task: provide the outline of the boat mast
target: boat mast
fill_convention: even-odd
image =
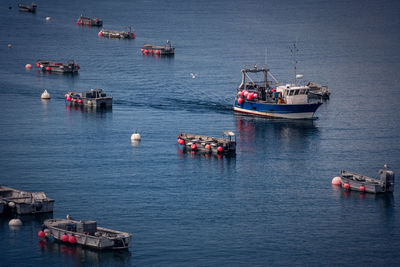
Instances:
[[[294,83],[296,86],[297,82],[297,77],[296,79],[297,71],[297,65],[296,67],[297,63],[296,54],[299,50],[298,50],[295,42],[290,48],[292,55],[292,60],[294,71]]]

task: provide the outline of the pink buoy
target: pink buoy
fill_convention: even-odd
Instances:
[[[45,235],[44,231],[39,231],[38,234],[39,239],[40,238],[44,238],[45,236]]]
[[[51,70],[51,66],[50,68],[49,66],[45,68],[47,70],[45,71],[50,71]]]
[[[251,95],[253,94],[249,93],[247,95],[247,100],[251,100],[253,96]]]
[[[248,93],[245,89],[245,91],[243,91],[243,96],[246,97],[248,96],[249,92]]]
[[[25,67],[27,69],[32,69],[32,65],[30,64],[26,64]]]
[[[80,25],[80,22],[78,20],[76,24],[79,25]]]
[[[365,192],[365,186],[363,185],[361,185],[359,189],[360,189],[361,192]]]
[[[104,33],[100,32],[99,31],[98,36],[102,37],[100,36],[103,36],[103,34]]]
[[[141,52],[144,53],[144,49],[142,47]]]
[[[67,96],[66,100],[69,101],[71,101],[71,97],[69,96]]]
[[[239,91],[238,94],[239,97],[242,97],[243,96],[243,92],[241,91]]]
[[[341,178],[337,176],[338,177],[334,177],[332,180],[332,185],[335,185],[340,186],[341,184]]]
[[[217,149],[218,152],[222,152],[223,150],[223,149],[220,145]]]
[[[243,99],[241,96],[238,100],[238,104],[242,104],[244,100]]]
[[[197,145],[196,144],[192,144],[191,147],[192,150],[196,150],[197,149]]]
[[[273,88],[272,87],[271,92],[275,92],[276,90],[277,89]]]
[[[36,64],[36,65],[39,69],[40,67],[40,65],[38,61]]]
[[[342,186],[346,189],[350,189],[350,185],[351,184],[347,183]]]
[[[61,241],[66,242],[67,242],[69,238],[68,235],[64,234],[61,236]]]
[[[75,236],[73,235],[71,236],[70,236],[68,240],[69,242],[69,243],[73,244],[77,242],[75,241],[77,241]]]
[[[156,55],[160,55],[161,53],[161,51],[160,50],[156,50],[155,54],[156,52]]]

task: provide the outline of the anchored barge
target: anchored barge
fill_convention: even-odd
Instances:
[[[55,62],[48,61],[44,60],[38,60],[36,64],[37,67],[43,71],[46,71],[58,73],[77,73],[80,68],[81,67],[74,62],[76,61],[71,60],[66,64]]]
[[[102,250],[107,249],[117,250],[120,249],[128,249],[131,245],[131,239],[132,235],[128,233],[101,227],[98,227],[96,221],[77,221],[67,216],[67,219],[49,219],[44,221],[43,231],[39,232],[39,236],[45,236],[48,238],[53,238],[58,241],[65,242]]]
[[[103,21],[101,19],[97,18],[92,18],[81,16],[80,16],[77,21],[77,25],[97,26],[101,26],[103,25]]]
[[[105,92],[101,89],[92,89],[86,92],[75,92],[69,91],[65,96],[67,102],[72,104],[88,106],[89,107],[110,108],[112,107],[112,102],[113,98],[111,96],[107,96]]]
[[[379,169],[380,179],[371,178],[360,174],[355,173],[342,170],[340,173],[341,184],[344,189],[357,191],[377,194],[378,193],[393,193],[394,189],[395,176],[393,171],[386,168],[384,169]]]
[[[0,204],[3,208],[3,212],[9,212],[13,214],[20,214],[18,215],[27,214],[33,214],[40,213],[53,212],[54,200],[46,196],[44,192],[27,192],[18,190],[8,187],[0,185]],[[1,212],[1,206],[0,209]]]
[[[169,40],[168,39],[165,45],[166,46],[159,46],[147,44],[144,44],[141,50],[142,54],[145,55],[157,55],[170,56],[174,55],[174,52],[175,48],[173,47],[172,46]]]
[[[18,4],[19,10],[24,12],[28,12],[35,13],[36,11],[37,5],[34,3],[30,4],[32,5],[28,5]]]
[[[101,29],[101,30],[98,34],[98,36],[103,37],[111,38],[128,39],[134,39],[136,36],[134,32],[131,27],[129,27],[129,31],[121,31],[107,30]]]
[[[189,151],[205,153],[226,154],[235,154],[236,150],[236,138],[234,133],[230,131],[223,131],[222,134],[222,138],[211,137],[184,133],[180,133],[178,137],[178,144],[183,146],[184,150]]]

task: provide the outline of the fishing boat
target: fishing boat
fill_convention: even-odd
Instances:
[[[79,65],[74,62],[76,61],[71,60],[66,64],[57,62],[53,62],[44,60],[39,60],[36,62],[36,66],[43,71],[53,72],[58,73],[77,73],[80,68],[80,66]]]
[[[227,154],[235,154],[236,148],[236,139],[235,134],[231,131],[225,131],[221,133],[222,138],[211,137],[185,133],[180,133],[178,136],[178,144],[182,146],[184,150],[188,151],[204,153]]]
[[[121,31],[107,30],[101,29],[101,30],[98,34],[98,36],[103,37],[111,38],[128,39],[134,39],[136,36],[134,32],[130,26],[128,31]]]
[[[166,46],[159,46],[148,44],[144,44],[141,50],[142,54],[145,55],[157,55],[170,56],[174,55],[174,52],[175,48],[173,47],[172,46],[169,40],[168,39],[165,45]]]
[[[28,12],[35,13],[36,11],[37,5],[34,3],[33,3],[30,5],[18,4],[19,10],[24,12]]]
[[[93,18],[85,17],[81,15],[78,19],[77,21],[77,25],[97,26],[101,26],[103,25],[103,21],[101,19],[97,18]]]
[[[351,190],[370,193],[376,194],[381,193],[393,193],[394,189],[395,176],[393,171],[388,169],[385,165],[385,169],[379,169],[380,179],[371,178],[363,175],[352,172],[342,170],[340,173],[341,183],[342,187],[347,190]]]
[[[65,94],[66,101],[71,104],[78,105],[82,105],[90,107],[109,108],[111,108],[113,99],[111,96],[107,96],[105,92],[101,89],[90,89],[89,91],[85,92],[75,92],[69,91],[69,92]]]
[[[54,199],[48,198],[44,192],[27,192],[4,186],[0,186],[0,200],[3,204],[3,210],[13,214],[23,215],[24,214],[33,214],[40,213],[53,212],[54,203]]]
[[[83,246],[101,250],[109,249],[113,250],[128,249],[131,245],[131,239],[132,235],[129,233],[119,231],[101,227],[98,227],[96,221],[77,221],[67,215],[67,219],[45,219],[42,231],[44,233],[38,232],[40,237],[54,238],[55,240],[71,244],[77,244]]]

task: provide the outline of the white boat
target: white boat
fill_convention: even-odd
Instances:
[[[78,244],[84,246],[102,250],[105,249],[111,249],[115,250],[120,249],[128,249],[131,245],[131,239],[132,235],[128,233],[101,227],[98,227],[96,221],[77,221],[67,216],[67,219],[49,219],[44,221],[44,227],[43,231],[47,238],[53,238],[59,241],[74,244]]]

